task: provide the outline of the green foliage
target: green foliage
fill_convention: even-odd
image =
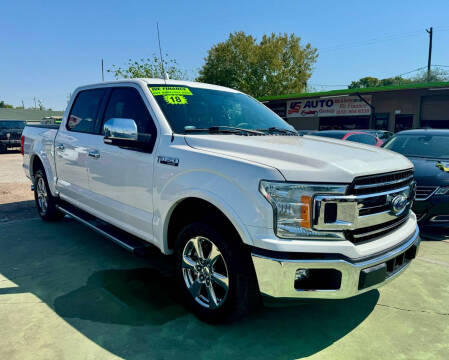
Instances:
[[[163,61],[163,67],[161,60],[155,55],[151,58],[142,58],[138,61],[130,59],[128,61],[123,67],[121,66],[112,65],[112,68],[106,71],[113,74],[116,79],[123,78],[159,78],[163,79],[165,76],[163,68],[168,75],[170,79],[182,80],[187,78],[187,73],[180,68],[176,60],[168,57],[168,54]]]
[[[12,109],[13,107],[13,105],[8,104],[3,101],[0,101],[0,108],[8,108]]]
[[[200,70],[197,81],[215,84],[237,89],[256,97],[286,93],[295,93],[304,91],[308,80],[311,76],[313,66],[317,58],[317,50],[308,43],[302,47],[300,43],[300,38],[292,34],[278,34],[264,35],[259,44],[254,37],[243,32],[230,33],[228,39],[213,46],[209,51],[204,64]]]
[[[428,78],[427,70],[423,70],[414,77],[410,78],[405,78],[398,76],[391,78],[380,79],[373,77],[366,77],[362,78],[357,81],[353,81],[348,87],[350,89],[375,87],[395,85],[399,85],[416,83],[439,82],[449,81],[449,72],[436,68],[430,71],[429,77]]]
[[[449,81],[449,73],[446,71],[439,68],[435,68],[430,71],[430,74],[427,74],[427,70],[424,70],[419,73],[413,78],[411,79],[415,82],[421,83],[428,82],[440,82]]]
[[[380,79],[373,77],[364,77],[357,81],[353,81],[348,87],[349,89],[360,88],[364,88],[384,86],[396,85],[412,83],[413,81],[409,79],[403,78],[400,76],[395,76],[397,77]]]

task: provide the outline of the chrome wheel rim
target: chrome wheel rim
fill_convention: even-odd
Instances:
[[[36,188],[38,201],[39,208],[41,212],[41,213],[45,214],[47,210],[48,204],[48,197],[46,188],[44,180],[41,176],[38,180]]]
[[[185,245],[182,256],[182,270],[185,283],[190,294],[198,304],[209,309],[215,309],[221,306],[224,302],[228,294],[229,288],[229,277],[226,263],[221,253],[216,245],[211,241],[204,237],[199,236],[190,239]]]

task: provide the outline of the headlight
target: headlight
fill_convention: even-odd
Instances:
[[[269,201],[273,208],[274,212],[274,225],[276,236],[283,238],[340,238],[337,233],[329,233],[313,230],[313,197],[317,194],[344,194],[347,186],[337,185],[305,184],[282,182],[260,181],[260,191],[265,198]]]
[[[438,195],[445,195],[449,194],[449,187],[442,187],[438,188],[438,189],[435,194]]]

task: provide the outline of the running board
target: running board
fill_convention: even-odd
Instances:
[[[153,253],[156,248],[155,246],[139,238],[101,220],[80,209],[79,209],[64,201],[60,201],[60,203],[56,206],[58,210],[80,222],[111,240],[125,249],[130,252],[141,256],[145,256],[149,253]]]

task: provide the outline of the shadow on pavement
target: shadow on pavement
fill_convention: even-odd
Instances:
[[[379,298],[379,291],[373,291],[354,298],[336,301],[309,302],[300,306],[284,308],[264,308],[239,322],[228,325],[213,326],[200,322],[179,303],[173,279],[156,254],[153,259],[143,259],[135,257],[80,224],[68,219],[58,223],[47,223],[37,220],[0,224],[0,273],[18,285],[22,292],[30,292],[54,309],[57,314],[88,338],[115,355],[129,359],[170,358],[274,358],[291,359],[311,355],[327,347],[353,330],[372,312]]]
[[[449,240],[449,229],[434,229],[428,228],[426,229],[420,228],[420,235],[423,240],[434,241],[436,241]]]
[[[18,220],[32,218],[37,217],[38,215],[35,205],[35,200],[30,200],[28,201],[22,201],[10,203],[6,203],[4,204],[0,203],[0,223],[14,220]],[[2,193],[0,189],[0,196]]]

